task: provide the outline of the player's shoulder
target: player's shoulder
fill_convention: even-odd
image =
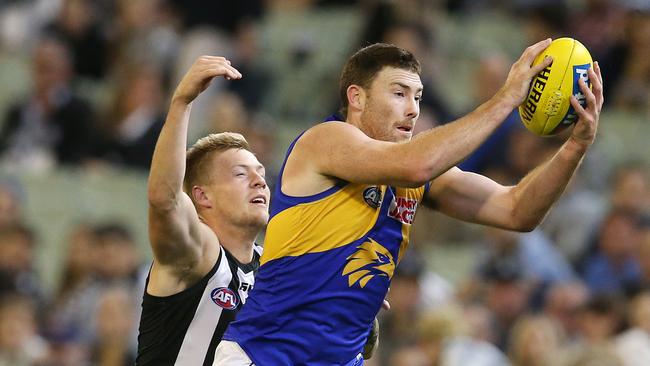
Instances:
[[[343,130],[347,129],[353,126],[346,122],[342,121],[329,121],[325,122],[318,123],[306,130],[304,134],[318,134],[330,132],[332,131]]]
[[[341,121],[328,121],[317,124],[305,131],[298,139],[299,142],[309,141],[311,146],[314,144],[319,145],[328,141],[332,141],[332,139],[338,139],[353,138],[356,136],[365,136],[365,134],[355,126],[349,123]]]

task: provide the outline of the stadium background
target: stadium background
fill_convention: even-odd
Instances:
[[[412,50],[422,62],[425,91],[418,131],[458,118],[492,95],[502,83],[509,67],[526,46],[546,37],[572,36],[585,44],[602,67],[607,95],[597,140],[573,183],[541,227],[531,233],[519,234],[465,224],[424,211],[417,216],[411,249],[398,270],[388,297],[394,308],[383,314],[380,352],[369,365],[589,365],[596,359],[607,365],[650,365],[650,184],[650,3],[646,0],[406,0],[402,1],[282,0],[201,1],[193,0],[0,0],[0,365],[132,365],[143,278],[150,262],[146,223],[146,176],[150,157],[173,87],[199,54],[226,55],[245,77],[237,82],[218,81],[194,103],[189,142],[211,131],[231,130],[244,133],[273,178],[291,138],[338,109],[338,76],[343,62],[357,47],[381,40]],[[541,139],[524,130],[514,114],[485,146],[461,165],[465,168],[486,174],[503,183],[512,183],[560,145],[562,138]]]

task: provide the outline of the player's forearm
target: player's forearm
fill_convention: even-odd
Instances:
[[[416,169],[422,169],[422,179],[428,181],[442,174],[465,159],[483,143],[507,117],[515,107],[505,98],[497,95],[467,115],[449,124],[434,128],[419,135],[412,141],[412,151],[406,153],[406,157],[410,155],[415,157]]]
[[[577,142],[572,138],[566,141],[555,155],[549,160],[529,173],[513,190],[515,204],[513,216],[517,222],[517,226],[522,230],[529,231],[535,228],[543,219],[551,207],[559,198],[566,188],[582,160],[587,150],[587,146]]]
[[[150,204],[161,207],[173,207],[182,191],[186,160],[186,154],[187,134],[191,105],[178,100],[172,100],[168,115],[155,147],[148,183],[148,196]]]

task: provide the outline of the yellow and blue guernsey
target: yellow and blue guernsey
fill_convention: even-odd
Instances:
[[[257,366],[338,365],[359,365],[363,362],[358,355],[363,349],[373,321],[383,302],[396,266],[408,246],[410,229],[418,205],[429,185],[416,188],[405,188],[348,183],[344,182],[316,195],[305,197],[294,197],[283,194],[281,190],[283,165],[274,193],[261,263],[255,282],[246,304],[226,331],[224,339],[237,342]],[[291,152],[299,136],[290,146],[286,156]]]

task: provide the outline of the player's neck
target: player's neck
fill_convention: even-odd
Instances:
[[[253,258],[253,254],[254,242],[260,230],[255,227],[249,227],[225,225],[221,225],[220,227],[212,227],[219,239],[221,245],[237,259],[240,263],[245,264],[250,263]]]
[[[372,137],[368,130],[365,127],[363,122],[361,118],[361,114],[359,113],[349,113],[345,122],[350,124],[356,127],[361,131],[368,136]]]
[[[360,128],[361,124],[360,123],[360,115],[357,115],[352,113],[348,113],[347,118],[346,116],[345,122],[355,126],[358,128]]]

